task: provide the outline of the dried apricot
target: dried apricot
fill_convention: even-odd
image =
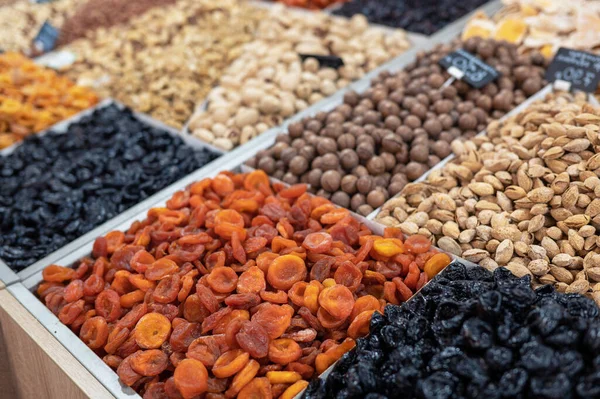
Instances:
[[[404,245],[400,239],[392,238],[382,238],[374,241],[373,246],[373,251],[377,254],[389,258],[394,256],[405,252]]]
[[[375,310],[367,310],[362,312],[353,319],[350,325],[347,330],[348,336],[355,339],[365,336],[369,333],[369,329],[371,317]]]
[[[427,252],[431,247],[431,243],[427,237],[420,235],[412,235],[405,240],[404,245],[407,251],[414,254],[419,254]]]
[[[276,289],[287,290],[292,287],[293,284],[306,278],[307,272],[304,260],[294,255],[283,255],[273,260],[268,269],[267,274],[267,280],[271,286],[272,286]]]
[[[159,313],[152,312],[144,315],[138,322],[135,328],[135,337],[136,343],[143,349],[158,348],[166,341],[171,331],[171,323],[167,317]]]
[[[207,282],[211,289],[219,293],[229,293],[235,290],[237,285],[238,280],[238,276],[231,268],[227,267],[215,267],[208,276]]]
[[[95,300],[95,308],[98,315],[104,317],[108,322],[112,322],[117,320],[121,316],[122,310],[120,302],[120,297],[115,291],[111,290],[105,290],[98,295]]]
[[[136,290],[123,295],[120,298],[120,304],[122,308],[131,308],[137,304],[143,302],[145,296],[145,292],[141,290]]]
[[[237,373],[233,379],[229,388],[225,393],[226,398],[232,398],[236,397],[240,390],[245,386],[251,381],[252,381],[259,371],[260,365],[258,362],[252,359],[245,366],[241,371]]]
[[[363,275],[360,269],[350,261],[345,261],[337,268],[334,274],[334,279],[338,285],[339,284],[346,286],[351,292],[355,292],[358,288],[362,281]]]
[[[319,304],[324,309],[332,316],[338,319],[342,320],[346,318],[351,314],[354,303],[354,298],[351,291],[345,286],[340,284],[335,285],[324,289],[319,295]]]
[[[281,336],[288,328],[291,322],[291,315],[284,306],[280,306],[268,303],[265,303],[252,317],[252,321],[254,321],[265,328],[270,339],[275,339]]]
[[[267,356],[269,348],[269,336],[265,328],[255,320],[244,323],[236,335],[236,341],[241,348],[255,358],[262,358]]]
[[[169,361],[168,356],[162,351],[158,349],[151,349],[149,350],[139,351],[130,356],[132,369],[137,373],[144,376],[155,376],[159,374],[167,368]]]
[[[237,284],[236,291],[239,293],[252,293],[257,294],[266,289],[266,284],[264,272],[257,266],[252,266],[247,270],[240,275]]]
[[[436,254],[427,261],[423,269],[429,279],[433,278],[451,262],[451,258],[447,254],[443,253]]]
[[[157,260],[148,267],[144,273],[146,278],[152,281],[158,281],[169,275],[175,274],[179,269],[178,265],[172,260],[166,258],[162,258]]]
[[[268,356],[271,361],[275,363],[285,365],[289,363],[297,361],[302,355],[302,350],[298,343],[291,339],[287,339],[283,338],[274,340],[269,344]]]
[[[296,372],[290,371],[269,371],[266,376],[269,381],[273,384],[291,384],[298,381],[302,378],[300,374]]]
[[[131,365],[131,358],[125,358],[119,365],[117,369],[117,374],[122,382],[127,386],[131,386],[135,384],[139,380],[143,377],[141,375],[134,371]]]
[[[322,232],[314,232],[316,233],[311,233],[306,236],[302,244],[303,247],[310,251],[314,253],[325,253],[329,251],[332,247],[333,241],[332,237],[328,233]]]
[[[187,348],[186,356],[193,359],[197,360],[201,362],[207,367],[212,367],[221,354],[218,344],[213,336],[204,336],[196,339],[190,344],[188,350]]]
[[[226,378],[231,376],[235,374],[245,367],[249,360],[249,354],[240,349],[235,349],[224,353],[218,358],[214,365],[212,369],[212,373],[218,378]]]
[[[238,395],[238,399],[272,399],[273,397],[271,389],[271,384],[267,378],[262,377],[260,378],[255,378],[249,383],[240,391]]]
[[[79,335],[82,340],[86,345],[92,349],[98,349],[102,347],[106,344],[108,337],[109,332],[108,330],[108,326],[105,319],[99,316],[95,316],[86,320],[83,324],[80,331]]]
[[[64,281],[71,280],[75,273],[73,269],[61,266],[55,265],[51,265],[47,267],[42,271],[42,276],[45,281],[50,282],[59,282],[59,283]]]
[[[308,381],[300,380],[290,386],[284,391],[282,395],[279,396],[279,399],[293,399],[309,385]]]
[[[84,296],[83,287],[83,281],[78,279],[72,281],[65,287],[64,296],[65,301],[70,302],[68,303],[74,302],[80,299]]]
[[[160,280],[153,292],[153,297],[154,301],[161,303],[171,303],[176,299],[179,292],[181,279],[178,274],[174,274],[164,278]]]
[[[208,387],[208,373],[205,366],[200,361],[193,359],[183,359],[175,369],[173,377],[175,385],[183,397],[187,399],[192,398],[205,392]]]
[[[186,320],[193,322],[197,322],[201,323],[204,319],[210,315],[210,311],[204,306],[201,300],[198,295],[194,294],[187,297],[183,307],[183,314]]]

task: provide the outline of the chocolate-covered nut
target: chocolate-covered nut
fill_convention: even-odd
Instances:
[[[361,161],[365,162],[372,158],[374,155],[374,147],[371,143],[363,142],[357,145],[356,153]]]
[[[411,181],[413,181],[417,179],[428,170],[428,167],[422,163],[415,162],[411,162],[406,165],[406,174],[407,178]]]
[[[356,184],[358,192],[365,195],[369,193],[373,188],[373,184],[372,177],[369,175],[365,175],[359,177]]]
[[[420,127],[421,127],[421,121],[417,116],[413,115],[409,115],[409,116],[405,118],[404,123],[409,127],[413,129]]]
[[[356,211],[360,206],[366,203],[366,199],[365,195],[358,193],[352,196],[350,205],[351,209]]]
[[[297,155],[291,159],[289,166],[289,169],[294,175],[299,176],[308,170],[309,166],[307,159],[299,155]]]
[[[357,167],[352,170],[352,174],[360,178],[362,176],[369,176],[369,173],[367,169],[362,165],[358,165]]]
[[[378,175],[386,171],[386,166],[384,161],[381,157],[377,156],[373,156],[372,158],[368,160],[366,165],[367,169],[371,175]]]
[[[298,151],[294,148],[289,147],[285,148],[281,151],[280,159],[288,166],[291,161],[291,159],[298,155]]]
[[[372,190],[367,196],[367,203],[373,208],[377,208],[383,205],[386,199],[385,195],[380,191],[378,190]]]
[[[414,131],[409,127],[405,125],[401,125],[396,131],[396,134],[400,136],[405,143],[409,143],[413,140],[414,136]]]
[[[360,96],[354,91],[349,91],[344,94],[344,100],[343,98],[344,103],[349,105],[352,106],[356,106],[360,100]]]
[[[411,161],[423,163],[424,162],[426,162],[429,154],[429,149],[427,145],[425,144],[417,144],[412,147],[410,151],[410,157]]]
[[[354,175],[347,175],[342,178],[341,183],[341,189],[346,193],[350,195],[356,193],[357,189],[357,183],[358,177]]]
[[[451,152],[451,147],[448,142],[444,141],[437,141],[432,145],[432,149],[435,155],[442,159],[446,158]]]
[[[359,158],[356,152],[350,149],[346,149],[341,151],[339,156],[341,165],[345,170],[350,171],[356,167],[359,163]]]
[[[322,137],[319,141],[317,145],[317,152],[321,155],[332,153],[337,151],[337,144],[335,140],[331,138],[327,137]]]
[[[470,114],[466,113],[465,113],[460,116],[459,121],[459,127],[464,130],[471,130],[476,128],[478,122],[477,121],[476,117]]]
[[[281,155],[284,149],[290,148],[288,147],[290,146],[286,143],[282,142],[277,142],[272,148],[272,152],[274,157],[278,159],[281,159]]]
[[[311,119],[306,123],[305,128],[307,130],[317,133],[320,131],[323,125],[322,124],[319,120],[315,119]]]
[[[282,179],[282,181],[288,184],[292,185],[298,183],[299,180],[297,176],[290,172],[286,173],[285,173]]]
[[[331,193],[337,191],[340,187],[341,182],[341,178],[340,173],[336,170],[328,170],[323,173],[321,180],[321,187],[325,190]]]
[[[263,158],[258,158],[257,167],[265,171],[265,173],[269,174],[269,175],[275,172],[276,168],[275,167],[275,160],[271,157],[261,157]]]
[[[366,216],[373,212],[374,208],[367,204],[363,204],[356,209],[356,212],[364,216]]]
[[[348,208],[350,205],[350,197],[346,192],[340,191],[336,191],[330,198],[333,203],[345,208]]]
[[[423,127],[427,132],[429,135],[435,138],[436,137],[440,134],[443,128],[441,122],[437,119],[427,119],[424,124]]]
[[[297,138],[293,140],[291,144],[291,147],[296,149],[299,150],[306,145],[306,141],[304,139],[300,138]]]
[[[314,169],[322,169],[323,167],[323,161],[322,157],[318,156],[316,157],[315,157],[311,163],[311,168]]]
[[[293,122],[295,123],[291,123],[288,127],[288,132],[291,138],[297,138],[301,137],[304,130],[304,126],[303,122]]]
[[[394,167],[396,164],[396,156],[388,152],[382,152],[380,156],[381,159],[383,159],[385,166],[385,170],[387,171],[391,171]]]
[[[542,80],[536,77],[530,77],[525,80],[522,85],[523,91],[525,95],[530,96],[538,92],[542,87]]]
[[[321,186],[321,178],[324,172],[320,169],[313,169],[307,174],[308,178],[308,184],[309,184],[314,188],[320,188]]]
[[[386,128],[392,131],[394,131],[400,126],[401,126],[402,122],[398,116],[396,115],[390,115],[385,118],[384,124]]]
[[[326,154],[321,157],[322,161],[322,165],[321,168],[325,171],[331,170],[335,170],[339,168],[339,160],[337,154],[331,153],[327,153],[329,154]]]
[[[390,153],[394,153],[398,152],[401,148],[403,143],[402,139],[397,135],[392,133],[390,133],[383,137],[383,138],[381,142],[381,145],[384,150]]]
[[[299,150],[299,155],[305,158],[310,162],[311,161],[315,158],[316,154],[316,148],[310,145],[306,145]]]
[[[339,150],[350,149],[351,149],[355,148],[356,144],[356,140],[355,136],[349,133],[345,133],[338,137],[337,142],[337,146]]]
[[[427,165],[430,169],[431,168],[438,164],[440,161],[440,157],[439,157],[435,155],[429,155],[427,163]]]

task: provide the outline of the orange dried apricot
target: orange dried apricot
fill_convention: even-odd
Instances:
[[[449,264],[452,260],[447,254],[443,253],[438,253],[429,259],[425,264],[423,270],[427,275],[428,278],[431,279],[434,277]]]
[[[267,378],[262,377],[260,378],[255,378],[243,388],[239,393],[237,397],[239,399],[272,399],[273,395],[271,389],[271,384]]]
[[[206,392],[208,385],[208,373],[205,366],[200,361],[193,359],[183,359],[174,370],[173,380],[178,391],[185,399],[189,399]]]
[[[404,245],[406,250],[411,253],[415,254],[419,254],[427,252],[431,247],[431,243],[429,239],[424,236],[420,235],[412,235],[405,240]]]
[[[109,332],[107,323],[104,318],[99,316],[95,316],[88,319],[84,322],[81,328],[79,335],[82,340],[86,345],[92,349],[98,349],[102,347],[106,344],[108,337]]]
[[[73,269],[66,267],[55,265],[51,265],[42,270],[42,275],[43,279],[48,282],[58,282],[58,283],[72,279],[75,273]]]
[[[291,371],[269,371],[266,375],[267,379],[273,384],[291,384],[302,379],[301,375],[299,373]]]
[[[257,294],[266,289],[266,284],[264,272],[257,266],[253,266],[246,270],[240,275],[237,283],[236,290],[239,293],[253,293]]]
[[[308,381],[300,380],[299,380],[287,388],[279,397],[279,399],[293,399],[309,385]]]
[[[371,317],[375,310],[367,310],[362,312],[353,319],[350,325],[347,330],[348,336],[355,339],[365,336],[369,333],[369,330]]]
[[[228,267],[220,266],[221,267],[216,267],[211,271],[206,280],[211,289],[215,291],[215,292],[227,294],[235,290],[237,285],[238,280],[238,276],[232,269]]]
[[[314,232],[316,233],[311,233],[306,236],[302,244],[302,246],[312,253],[326,253],[332,248],[333,242],[331,235],[325,232]]]
[[[189,345],[186,354],[187,357],[200,361],[207,367],[212,367],[221,354],[219,346],[216,340],[213,336],[204,336],[196,339]]]
[[[171,331],[171,323],[167,317],[159,313],[151,312],[153,313],[148,313],[141,317],[136,326],[134,331],[136,343],[142,348],[146,349],[155,348],[159,348],[167,339]]]
[[[351,314],[355,301],[352,293],[346,286],[339,284],[324,289],[319,295],[319,305],[332,316],[341,320],[346,319]]]
[[[117,369],[117,373],[120,379],[125,385],[130,386],[134,385],[143,376],[134,371],[131,365],[131,358],[128,357],[122,361],[119,365]]]
[[[108,322],[112,322],[117,320],[121,316],[122,312],[119,295],[115,291],[111,290],[104,290],[96,297],[95,302],[95,309],[98,315],[104,317]]]
[[[243,387],[252,381],[259,371],[260,365],[258,362],[252,359],[246,365],[241,371],[236,374],[232,381],[229,389],[225,393],[226,398],[232,398],[236,397]]]
[[[224,353],[217,359],[212,369],[212,373],[218,378],[226,378],[231,376],[243,369],[250,359],[249,354],[240,349],[235,349]]]
[[[292,287],[293,284],[306,278],[307,271],[304,260],[294,255],[283,255],[273,260],[270,265],[267,272],[267,280],[270,285],[276,289],[287,290]]]
[[[155,376],[161,373],[167,368],[169,361],[168,357],[162,350],[156,349],[152,349],[148,350],[144,350],[136,352],[130,356],[132,369],[137,373],[143,376]]]
[[[280,338],[272,341],[269,345],[268,356],[271,361],[275,363],[285,365],[289,363],[297,361],[302,355],[302,350],[299,344],[295,341],[291,339],[287,338]]]

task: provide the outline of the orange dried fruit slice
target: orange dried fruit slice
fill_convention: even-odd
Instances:
[[[167,317],[159,313],[152,312],[144,315],[138,322],[135,328],[135,339],[137,344],[142,348],[148,349],[153,348],[159,348],[167,339],[171,330],[171,323]]]

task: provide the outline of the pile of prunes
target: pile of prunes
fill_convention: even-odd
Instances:
[[[192,148],[180,138],[137,119],[129,109],[121,109],[114,104],[99,109],[70,126],[65,134],[51,131],[44,135],[27,137],[12,153],[0,157],[0,258],[16,271],[21,270],[172,183],[215,159],[219,155],[205,150]]]
[[[304,393],[304,398],[363,398],[374,399],[397,398],[452,399],[469,398],[546,398],[551,399],[600,398],[600,323],[599,310],[593,301],[580,295],[558,293],[550,285],[532,290],[529,277],[518,278],[502,267],[492,273],[482,268],[468,268],[461,264],[454,264],[447,268],[403,306],[387,305],[384,316],[376,312],[371,320],[370,335],[357,341],[357,347],[340,358],[327,378],[314,380]]]

